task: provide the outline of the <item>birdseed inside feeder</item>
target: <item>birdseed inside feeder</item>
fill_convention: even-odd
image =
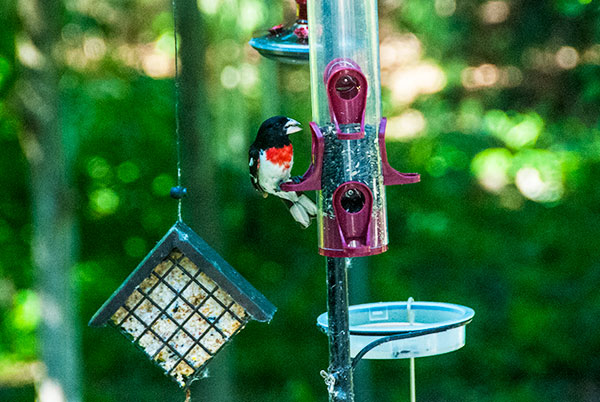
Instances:
[[[117,328],[124,334],[169,376],[182,387],[186,387],[200,375],[205,366],[250,319],[269,322],[276,308],[188,227],[181,222],[177,222],[146,258],[95,315],[90,322],[90,326],[102,326],[108,323]]]

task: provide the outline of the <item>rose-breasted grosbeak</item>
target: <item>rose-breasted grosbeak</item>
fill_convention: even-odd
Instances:
[[[288,207],[294,219],[305,228],[309,226],[312,218],[317,215],[317,208],[313,201],[304,194],[297,192],[287,192],[280,190],[280,184],[289,180],[293,162],[293,148],[288,135],[302,130],[298,121],[282,116],[275,116],[264,121],[260,127],[255,140],[249,148],[249,165],[251,180],[254,187],[266,197],[270,193],[282,199]]]

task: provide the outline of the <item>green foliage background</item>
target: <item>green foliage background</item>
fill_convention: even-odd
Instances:
[[[596,0],[506,1],[402,0],[380,2],[381,37],[394,45],[418,42],[419,55],[408,63],[400,56],[382,67],[389,76],[425,63],[444,79],[439,89],[417,91],[412,98],[402,98],[393,78],[383,82],[384,113],[410,134],[388,142],[389,161],[400,171],[421,172],[422,183],[387,189],[390,251],[369,260],[368,275],[369,299],[354,302],[405,300],[409,298],[457,303],[473,307],[477,316],[467,330],[467,346],[456,353],[417,360],[418,399],[422,401],[595,401],[600,399],[600,263],[600,192],[594,183],[600,171],[600,6]],[[64,65],[61,86],[67,151],[73,156],[80,252],[73,276],[77,285],[85,402],[178,400],[178,388],[114,330],[86,328],[88,319],[176,220],[176,203],[168,197],[169,188],[177,181],[173,74],[150,73],[140,61],[152,53],[172,64],[172,22],[168,0],[67,1],[61,49]],[[206,25],[207,69],[203,99],[210,113],[210,141],[219,179],[209,191],[218,192],[219,252],[279,308],[270,326],[252,322],[230,345],[235,389],[229,390],[234,401],[326,401],[326,391],[318,371],[327,367],[327,339],[315,326],[315,318],[326,309],[324,259],[317,255],[315,226],[302,232],[277,200],[258,197],[247,179],[246,150],[263,118],[282,113],[308,124],[311,115],[307,67],[281,66],[259,57],[247,44],[254,30],[267,27],[292,17],[286,7],[256,0],[198,1]],[[0,200],[0,380],[22,363],[37,361],[36,327],[39,314],[30,252],[31,222],[28,162],[23,150],[28,139],[16,101],[24,49],[17,3],[11,0],[0,3],[3,26],[0,36],[0,185],[5,190]],[[370,361],[371,400],[408,401],[408,365],[403,361]],[[32,385],[0,382],[0,401],[33,401]],[[295,137],[297,175],[309,164],[310,139],[306,132]],[[410,131],[401,116],[417,116],[417,132]],[[202,235],[211,228],[195,227]],[[357,386],[358,401],[365,391]],[[210,402],[210,394],[197,397]]]

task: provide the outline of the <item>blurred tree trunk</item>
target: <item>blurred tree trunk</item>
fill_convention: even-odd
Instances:
[[[208,106],[208,96],[204,82],[208,76],[206,69],[206,51],[209,39],[204,22],[195,0],[175,0],[177,28],[180,40],[180,55],[181,65],[179,81],[179,100],[178,115],[180,127],[180,148],[182,175],[182,185],[188,188],[188,196],[183,202],[183,219],[216,250],[223,250],[223,237],[219,219],[219,187],[216,182],[216,169],[217,165],[213,124]],[[209,367],[210,377],[201,380],[194,386],[193,393],[203,395],[202,400],[208,402],[223,402],[237,399],[232,394],[233,384],[231,345],[216,357]],[[223,130],[217,130],[216,135],[227,135]]]
[[[20,0],[19,7],[24,29],[24,42],[19,45],[21,49],[20,58],[24,66],[23,79],[17,84],[18,94],[24,110],[26,131],[23,140],[24,151],[30,163],[31,173],[33,216],[33,232],[32,253],[36,270],[36,285],[41,305],[41,318],[39,337],[41,356],[47,370],[45,378],[39,385],[38,398],[39,402],[56,401],[80,402],[79,333],[76,323],[76,301],[74,295],[72,272],[76,245],[74,195],[71,188],[70,165],[65,152],[66,141],[62,130],[59,82],[61,75],[59,65],[53,55],[60,38],[63,14],[61,2],[57,0]]]

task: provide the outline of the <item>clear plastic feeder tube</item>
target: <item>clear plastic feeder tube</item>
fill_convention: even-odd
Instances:
[[[348,59],[354,61],[360,68],[367,80],[368,86],[365,115],[365,124],[375,127],[379,125],[381,114],[379,51],[377,0],[318,0],[308,0],[308,23],[311,28],[309,45],[310,59],[311,88],[313,120],[321,125],[331,122],[327,92],[323,77],[327,65],[332,61],[338,59]]]
[[[379,140],[381,113],[377,1],[373,0],[358,1],[352,0],[334,0],[308,1],[308,20],[311,27],[309,40],[311,87],[313,118],[323,142],[321,188],[317,198],[319,210],[319,249],[321,254],[331,257],[352,257],[373,255],[385,252],[388,246],[385,194]]]

